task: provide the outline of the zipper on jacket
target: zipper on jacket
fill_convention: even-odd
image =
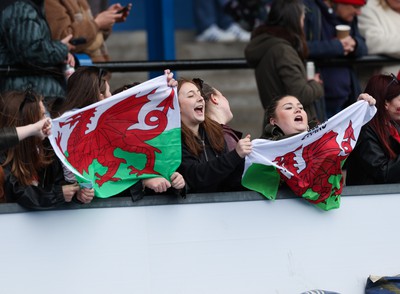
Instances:
[[[201,139],[201,140],[203,147],[204,152],[206,161],[208,162],[208,156],[207,155],[205,143],[203,139]]]

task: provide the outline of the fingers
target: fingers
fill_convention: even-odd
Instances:
[[[172,187],[176,189],[180,189],[184,188],[185,184],[185,181],[183,177],[180,173],[176,172],[174,172],[171,176],[171,183]]]
[[[355,50],[356,44],[355,40],[350,36],[347,36],[347,37],[340,40],[340,41],[342,44],[344,52],[344,55],[347,55]]]
[[[77,197],[79,201],[80,201],[86,204],[90,203],[93,200],[94,196],[94,189],[92,189],[84,188],[80,190]]]
[[[251,153],[252,149],[251,137],[249,133],[244,139],[239,140],[236,146],[236,151],[241,158],[243,158],[247,155]]]
[[[167,83],[169,87],[175,87],[179,84],[178,83],[173,77],[173,73],[168,69],[164,70],[164,73],[167,77]]]
[[[117,19],[121,18],[122,14],[123,13],[117,14],[116,12],[118,11],[115,9],[109,9],[111,10],[106,10],[100,13],[96,16],[95,21],[99,28],[103,30],[110,30],[117,20]]]
[[[51,135],[51,129],[52,127],[51,120],[50,118],[46,118],[42,120],[44,121],[41,131],[44,137],[46,137],[50,135]]]
[[[73,67],[75,67],[75,60],[74,56],[70,53],[69,52],[67,58],[66,63]]]
[[[43,140],[45,138],[51,134],[51,126],[52,128],[51,119],[47,117],[39,121],[34,124],[33,125],[32,131],[30,135],[32,135],[38,137]]]
[[[162,177],[157,177],[155,178],[144,179],[143,181],[143,185],[148,188],[152,189],[153,191],[157,193],[161,193],[167,191],[168,188],[171,187],[171,183],[169,181]]]
[[[357,100],[364,100],[368,102],[370,106],[371,105],[375,105],[376,103],[375,97],[374,99],[371,95],[370,95],[366,93],[361,93],[363,94],[360,94]]]
[[[62,186],[63,193],[65,201],[66,202],[71,202],[71,201],[73,197],[79,190],[79,185],[76,183],[72,184]]]
[[[68,51],[70,51],[75,50],[75,46],[69,43],[69,41],[74,37],[72,36],[74,35],[70,34],[69,35],[62,39],[61,42],[62,43],[66,45],[68,49]]]
[[[67,45],[69,42],[73,37],[73,36],[74,35],[70,34],[68,35],[64,38],[61,40],[61,42]]]

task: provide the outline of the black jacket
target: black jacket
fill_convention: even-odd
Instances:
[[[381,184],[388,183],[400,183],[400,143],[390,136],[389,138],[391,146],[398,156],[394,159],[389,159],[388,155],[385,153],[382,145],[373,129],[368,125],[362,128],[356,147],[350,155],[346,163],[347,165],[347,170],[346,185],[353,185]]]
[[[16,145],[19,143],[19,140],[17,132],[15,127],[11,127],[7,128],[4,128],[0,129],[0,151],[7,149]]]
[[[241,184],[241,179],[244,167],[244,159],[239,156],[235,149],[229,152],[226,149],[223,153],[219,154],[212,149],[206,135],[204,135],[204,149],[199,158],[192,154],[184,143],[182,143],[182,162],[177,171],[181,173],[185,180],[187,188],[189,193],[218,192],[244,190],[243,186]]]
[[[54,208],[59,205],[65,203],[65,200],[63,195],[62,186],[66,184],[64,180],[63,172],[61,164],[56,157],[49,166],[39,171],[39,176],[38,185],[25,186],[20,184],[16,178],[11,174],[10,165],[4,166],[5,179],[4,190],[7,202],[16,202],[22,206],[29,209],[47,209]],[[0,161],[4,162],[4,156]]]

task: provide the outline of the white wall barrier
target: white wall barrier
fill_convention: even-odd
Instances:
[[[398,231],[400,200],[400,185],[389,185],[378,188],[352,187],[344,191],[340,208],[330,212],[321,211],[301,199],[279,199],[275,201],[263,201],[258,194],[251,192],[209,195],[193,195],[172,205],[143,205],[102,208],[57,210],[36,212],[6,213],[0,214],[0,293],[12,294],[16,293],[45,294],[111,293],[204,294],[216,293],[289,294],[315,289],[324,289],[346,294],[362,294],[368,275],[395,275],[400,273],[400,237]],[[206,202],[201,197],[213,197]],[[213,202],[219,198],[226,202]],[[241,201],[247,197],[251,201]],[[180,204],[186,201],[193,204]]]

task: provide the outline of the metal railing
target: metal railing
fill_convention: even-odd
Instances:
[[[118,61],[94,63],[94,65],[108,70],[112,72],[140,72],[161,71],[165,69],[178,70],[215,70],[238,69],[245,69],[250,68],[245,59],[241,58],[235,58],[231,59],[210,59],[188,60],[181,60],[145,61]],[[371,55],[358,58],[346,58],[324,59],[317,59],[313,60],[317,66],[338,66],[343,65],[356,66],[360,65],[379,66],[394,64],[400,64],[400,59],[390,57],[381,55]],[[23,66],[0,66],[0,76],[22,75],[33,74],[50,74],[56,72],[60,72],[60,68],[55,67],[41,68],[35,68]]]
[[[98,208],[125,207],[135,207],[161,205],[186,204],[211,203],[231,202],[250,201],[270,201],[260,194],[253,191],[239,191],[237,192],[222,192],[208,193],[188,194],[185,199],[174,195],[148,195],[138,201],[133,202],[131,197],[124,197],[96,198],[89,204],[84,204],[70,203],[64,204],[53,210],[83,209]],[[344,186],[341,196],[343,197],[379,195],[400,194],[400,184],[383,184],[381,185]],[[30,211],[15,203],[0,204],[0,214],[18,213]],[[299,198],[290,190],[286,187],[281,187],[277,194],[277,200]]]
[[[265,198],[256,192],[248,191],[243,192],[210,193],[198,194],[189,194],[185,200],[174,196],[162,195],[150,195],[137,202],[132,202],[131,197],[121,198],[96,199],[91,203],[83,206],[78,204],[68,204],[62,206],[58,209],[99,208],[108,207],[162,205],[175,204],[187,204],[200,203],[246,201],[265,200]],[[238,69],[246,69],[250,68],[245,59],[204,59],[200,60],[184,60],[162,61],[120,61],[99,63],[95,63],[94,65],[108,70],[112,72],[140,72],[161,71],[167,68],[173,70],[215,70]],[[350,59],[341,59],[313,60],[317,66],[336,66],[340,65],[359,66],[379,66],[396,64],[400,64],[400,59],[377,55],[371,55],[360,58]],[[347,196],[398,194],[400,191],[400,184],[393,184],[389,185],[351,186],[344,187],[342,195]],[[29,68],[21,66],[0,66],[0,76],[50,74],[57,71],[60,72],[60,68]],[[8,213],[23,212],[27,210],[15,203],[9,203],[0,205],[0,214]],[[287,199],[296,197],[290,190],[284,189],[280,189],[277,196],[278,199]]]

